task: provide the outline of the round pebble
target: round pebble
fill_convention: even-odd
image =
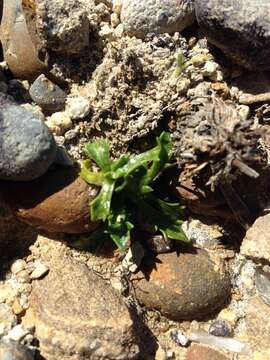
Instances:
[[[48,118],[47,119],[46,123],[49,128],[56,134],[59,135],[63,135],[66,131],[72,127],[72,121],[70,117],[67,113],[63,112],[55,112]]]
[[[209,333],[212,335],[225,337],[229,337],[232,333],[232,331],[231,327],[226,321],[220,320],[215,320],[211,325],[209,329]]]
[[[90,110],[90,104],[89,100],[83,97],[78,97],[76,98],[69,98],[67,102],[67,112],[71,118],[72,119],[81,119],[85,117],[89,114]]]
[[[26,268],[26,262],[22,259],[18,259],[12,264],[11,269],[11,271],[13,274],[17,274],[18,273]]]
[[[224,306],[230,295],[230,281],[228,275],[221,264],[212,262],[207,252],[198,249],[193,253],[182,253],[179,255],[175,253],[161,254],[154,260],[150,257],[145,260],[141,267],[142,271],[132,277],[133,290],[136,298],[144,304],[148,308],[153,309],[157,309],[164,315],[173,320],[191,320],[200,319]]]
[[[121,20],[124,26],[125,31],[130,35],[131,35],[141,38],[145,37],[149,33],[156,33],[154,34],[180,32],[193,23],[195,19],[194,2],[193,0],[146,0],[142,1],[134,0],[123,0],[121,15]]]
[[[54,160],[56,152],[56,143],[52,135],[46,125],[31,112],[19,106],[13,105],[8,106],[3,106],[0,110],[0,179],[19,181],[25,181],[37,178],[45,173]]]

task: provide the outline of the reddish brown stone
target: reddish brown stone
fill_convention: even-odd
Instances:
[[[213,349],[203,346],[194,344],[189,348],[188,349],[186,355],[186,360],[229,360],[229,358],[223,354]]]
[[[132,277],[132,281],[135,295],[146,307],[158,309],[163,314],[169,318],[176,320],[190,320],[203,318],[206,315],[222,307],[230,295],[230,281],[221,261],[214,263],[206,252],[194,248],[191,252],[162,254],[155,259],[150,258],[143,264],[142,271]]]
[[[19,219],[38,229],[44,230],[50,232],[83,233],[93,231],[99,223],[90,221],[89,206],[89,202],[96,192],[85,182],[78,176],[78,167],[58,167],[48,171],[45,175],[33,181],[28,182],[12,183],[4,183],[4,191],[6,200],[12,208]]]

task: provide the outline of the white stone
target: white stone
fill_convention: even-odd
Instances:
[[[75,98],[69,98],[68,97],[66,110],[69,115],[71,118],[72,119],[81,119],[85,117],[89,114],[90,110],[90,104],[89,100],[84,97],[77,97]]]
[[[203,68],[202,67],[202,72],[204,76],[209,76],[207,77],[213,76],[216,72],[218,68],[218,64],[212,61],[206,61]]]
[[[26,268],[26,262],[22,259],[17,259],[11,266],[11,271],[13,274],[17,274],[18,273]]]
[[[48,273],[49,269],[46,265],[38,261],[35,264],[35,268],[33,272],[31,273],[30,278],[33,279],[38,279],[43,276],[47,273]]]
[[[30,333],[29,329],[26,329],[23,325],[19,324],[12,328],[9,332],[4,338],[6,340],[8,340],[21,341],[24,337]]]
[[[139,242],[135,242],[133,243],[132,243],[127,253],[122,262],[122,264],[123,268],[128,270],[133,273],[137,271],[145,254],[145,252],[142,246]]]
[[[65,112],[56,112],[49,117],[48,116],[46,123],[49,128],[57,135],[63,135],[63,133],[72,127],[72,121],[70,116]]]
[[[164,33],[171,33],[180,32],[193,23],[195,19],[194,0],[146,0],[142,1],[134,0],[122,0],[121,16],[121,20],[125,30],[129,35],[141,38],[145,37],[149,33],[153,33],[157,34]]]

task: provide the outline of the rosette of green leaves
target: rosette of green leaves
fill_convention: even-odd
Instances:
[[[109,235],[121,250],[124,251],[129,243],[132,230],[134,226],[134,220],[139,212],[148,224],[154,226],[156,230],[161,232],[165,238],[169,238],[184,241],[188,241],[181,228],[182,222],[182,208],[177,204],[166,202],[158,198],[154,193],[151,184],[156,177],[168,164],[172,147],[170,133],[163,132],[157,139],[157,145],[152,149],[138,155],[123,155],[118,159],[114,161],[110,160],[109,146],[108,142],[102,139],[89,143],[85,146],[85,153],[90,158],[82,163],[80,175],[87,183],[101,187],[100,191],[93,201],[90,202],[90,215],[92,221],[102,220],[104,225],[102,231]],[[91,161],[94,161],[100,169],[99,173],[93,171]]]

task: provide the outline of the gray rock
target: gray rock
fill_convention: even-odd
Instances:
[[[9,95],[5,94],[7,93],[1,92],[0,93],[0,107],[7,105],[11,105],[15,103],[15,102],[14,98]]]
[[[44,110],[49,111],[58,111],[64,108],[66,99],[66,93],[57,85],[56,85],[48,79],[42,74],[37,78],[31,86],[29,91],[31,96],[32,100]]]
[[[173,240],[169,239],[165,239],[163,235],[160,235],[156,234],[147,239],[147,244],[150,249],[155,253],[158,254],[170,252],[172,249],[174,244]]]
[[[149,33],[156,33],[154,34],[180,32],[193,23],[195,19],[194,4],[194,0],[146,0],[142,1],[134,0],[123,0],[121,15],[121,20],[124,26],[125,31],[129,34],[141,38],[145,37]]]
[[[214,263],[206,252],[196,249],[196,253],[182,253],[178,255],[175,253],[163,254],[158,256],[155,263],[150,259],[145,265],[139,273],[133,276],[132,281],[134,288],[134,294],[139,300],[149,308],[155,308],[161,311],[161,313],[172,319],[177,320],[189,319],[188,320],[198,319],[221,308],[226,302],[230,295],[230,283],[228,275],[225,271],[221,260]]]
[[[85,265],[80,264],[62,254],[57,254],[55,250],[49,265],[50,271],[46,277],[33,283],[33,290],[31,294],[30,306],[23,319],[23,325],[36,327],[36,335],[40,342],[41,355],[47,360],[61,359],[66,360],[81,360],[85,359],[98,360],[124,360],[135,359],[139,351],[133,336],[133,323],[128,310],[122,299],[118,297],[112,288],[101,278],[88,269]]]
[[[0,359],[3,360],[34,360],[34,358],[30,351],[24,346],[14,341],[1,341],[0,344]]]
[[[258,291],[259,295],[264,302],[268,305],[270,306],[270,273],[268,272],[266,272],[259,268],[256,269],[255,278],[255,284]]]
[[[66,150],[63,146],[57,146],[56,159],[55,157],[54,163],[58,164],[58,165],[70,167],[74,165],[74,161],[69,157],[69,155]]]
[[[241,0],[237,1],[231,0],[195,0],[196,17],[200,26],[206,35],[209,41],[219,48],[229,57],[235,62],[249,69],[258,70],[270,69],[270,24],[269,20],[270,14],[270,4],[268,0],[255,1],[253,0]]]
[[[45,173],[55,158],[56,150],[56,144],[52,134],[44,123],[33,115],[33,113],[19,106],[13,105],[0,107],[0,179],[19,181],[25,181],[37,178]]]
[[[47,48],[60,53],[72,55],[80,53],[85,47],[89,45],[89,25],[88,14],[81,1],[76,2],[63,0],[54,1],[48,0],[42,0],[37,2],[36,8],[37,20],[37,27],[40,38],[44,45]]]
[[[240,251],[242,255],[243,255],[257,259],[262,259],[270,261],[270,213],[260,217],[259,217],[247,232],[242,244]]]
[[[231,336],[232,332],[232,329],[229,323],[223,320],[215,320],[211,325],[209,329],[209,333],[212,335],[216,336],[227,337]]]

